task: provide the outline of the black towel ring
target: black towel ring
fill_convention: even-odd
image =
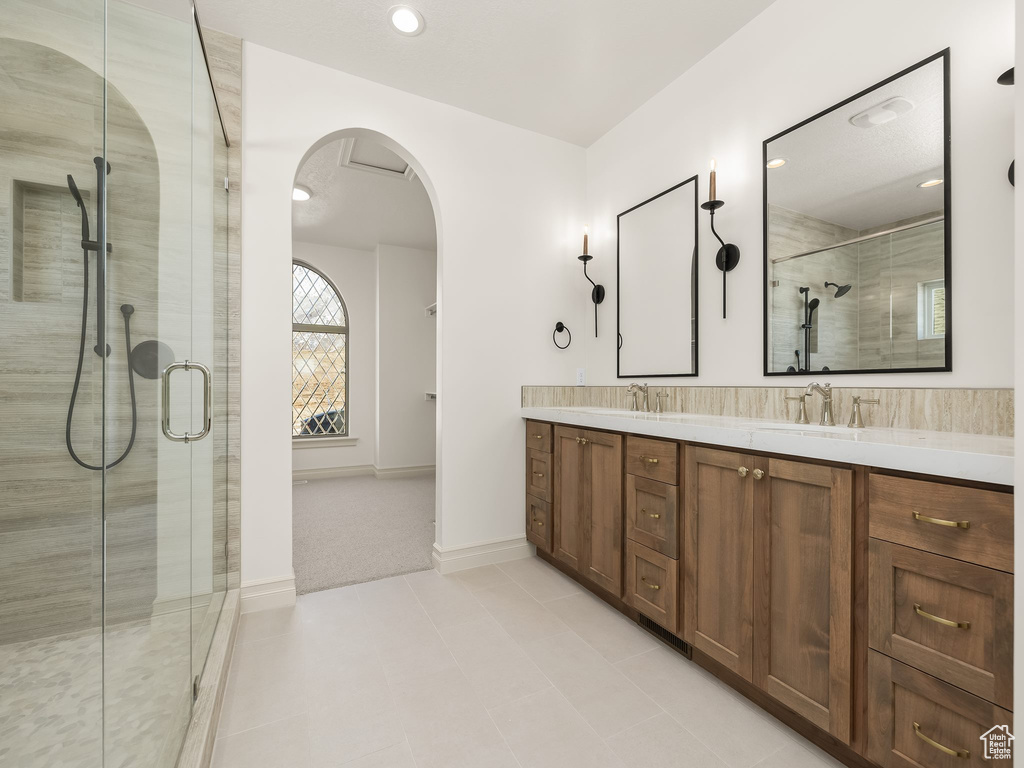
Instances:
[[[571,333],[564,323],[560,322],[556,322],[555,329],[553,332],[552,337],[553,342],[558,349],[566,349],[571,343]],[[567,343],[563,346],[558,344],[556,334],[565,331],[568,335]]]

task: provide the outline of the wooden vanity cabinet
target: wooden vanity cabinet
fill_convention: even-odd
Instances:
[[[526,421],[526,538],[544,552],[552,552],[552,529],[551,510],[553,475],[552,464],[552,425],[533,421]]]
[[[684,581],[683,598],[683,639],[744,679],[752,681],[753,637],[753,567],[754,519],[753,456],[702,447],[685,446],[683,559]]]
[[[753,471],[755,491],[754,554],[755,587],[753,681],[768,694],[842,742],[850,743],[852,695],[853,531],[853,472],[847,469],[795,461],[758,458]]]
[[[759,457],[708,448],[686,447],[684,546],[684,640],[843,742],[849,743],[852,696],[852,471],[834,467]]]
[[[570,566],[596,585],[620,598],[623,592],[623,457],[622,436],[614,434],[558,426],[555,430],[554,554],[560,560]]]

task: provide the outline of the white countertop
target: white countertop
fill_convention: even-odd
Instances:
[[[590,428],[652,436],[740,449],[849,463],[1003,485],[1013,485],[1013,438],[1006,437],[870,427],[862,429],[791,424],[763,420],[678,413],[647,413],[601,408],[533,407],[520,409],[523,418]]]

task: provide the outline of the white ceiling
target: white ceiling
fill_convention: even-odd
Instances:
[[[767,156],[787,158],[787,165],[767,171],[770,203],[858,231],[943,210],[944,186],[918,189],[919,182],[943,176],[943,61],[937,60],[770,143]],[[906,97],[916,107],[891,122],[865,129],[849,124],[850,117],[897,96]]]
[[[383,147],[365,139],[340,139],[320,147],[298,171],[297,182],[312,190],[311,200],[293,203],[293,236],[295,240],[371,251],[379,243],[436,251],[436,228],[432,207],[422,183],[399,157]],[[373,168],[391,169],[392,173],[380,173]]]
[[[595,141],[771,4],[772,0],[406,0],[426,18],[423,34],[405,38],[391,28],[386,13],[399,0],[198,0],[202,23],[255,43],[585,147]]]

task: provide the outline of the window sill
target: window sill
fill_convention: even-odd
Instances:
[[[354,436],[346,436],[342,437],[316,437],[292,438],[292,443],[293,449],[321,448],[334,447],[346,447],[355,446],[358,442],[359,438]]]

